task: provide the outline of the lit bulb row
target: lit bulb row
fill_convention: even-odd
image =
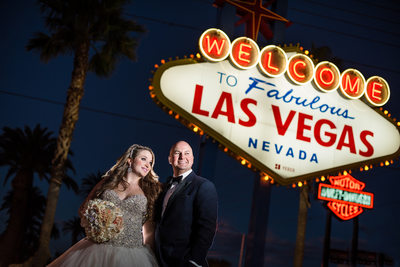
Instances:
[[[313,56],[314,55],[310,54],[309,50],[304,50],[304,48],[298,43],[295,45],[294,46],[291,42],[289,45],[285,44],[284,43],[283,48],[295,48],[296,53],[297,52],[301,52],[310,57],[311,58],[313,58]]]
[[[195,55],[193,54],[188,55],[190,56],[185,55],[183,58],[184,59],[190,58],[193,59],[201,59],[201,57],[200,53],[196,53]],[[161,62],[161,65],[166,63],[166,60],[163,59],[159,62]],[[160,65],[158,64],[154,64],[154,68],[156,68],[156,69],[160,67]],[[175,60],[179,60],[179,57],[176,57]],[[169,61],[171,61],[174,59],[170,58],[169,57]]]
[[[380,162],[379,165],[380,167],[388,166],[394,163],[394,161],[392,160],[385,160],[387,161]],[[306,181],[300,181],[292,184],[292,188],[301,187],[307,183]],[[374,168],[372,164],[369,165],[366,165],[362,167],[360,167],[359,171],[368,171]],[[315,182],[322,182],[326,181],[327,178],[324,176],[320,176],[322,177],[315,178]],[[350,170],[346,171],[345,169],[343,172],[339,172],[338,174],[339,176],[344,175],[350,174],[353,172]],[[327,177],[329,177],[328,175]]]
[[[290,186],[293,188],[299,187],[300,188],[307,184],[308,183],[307,180],[303,180],[305,181],[299,181],[296,183],[294,183]],[[315,182],[325,182],[329,176],[325,177],[326,176],[323,176],[315,178]],[[346,171],[344,171],[343,173],[345,176],[348,172]],[[349,171],[350,174],[352,172],[350,171]],[[338,174],[341,175],[341,173]]]
[[[397,120],[396,118],[392,118],[391,115],[388,110],[384,110],[381,106],[380,108],[379,108],[381,112],[382,110],[383,115],[387,117],[388,118],[390,118],[397,127],[400,127],[400,121],[396,122]]]
[[[150,85],[149,84],[148,88],[150,92],[150,97],[154,100],[155,100],[157,104],[161,106],[159,101],[156,100],[156,94],[153,92],[154,86]],[[195,53],[197,54],[191,54],[188,56],[186,55],[182,58],[186,59],[188,58],[195,59],[195,58],[199,60],[201,57],[200,53]],[[154,64],[154,68],[157,69],[162,65],[166,63],[167,62],[165,59],[161,59],[160,64]],[[175,60],[179,60],[179,56],[175,57]],[[167,60],[171,61],[174,59],[170,58]],[[154,74],[154,70],[150,72],[153,74]],[[152,80],[153,79],[150,79],[150,83]]]
[[[222,144],[221,147],[225,153],[227,153],[234,157],[236,160],[240,162],[240,164],[248,168],[248,169],[252,169],[255,172],[260,172],[261,181],[264,183],[268,183],[273,184],[275,183],[274,179],[270,176],[262,172],[261,172],[255,167],[247,160],[242,157],[239,156],[230,150],[226,147],[223,148]]]

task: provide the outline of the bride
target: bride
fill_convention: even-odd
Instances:
[[[116,164],[104,175],[102,180],[98,183],[81,206],[79,210],[79,214],[81,218],[81,225],[87,229],[90,224],[88,220],[87,211],[90,200],[96,199],[100,199],[112,202],[119,210],[122,215],[122,221],[123,227],[119,234],[107,241],[101,242],[97,239],[85,237],[48,265],[49,267],[64,266],[70,267],[81,266],[100,266],[121,267],[126,266],[149,267],[158,266],[152,251],[154,244],[153,207],[156,199],[161,189],[161,185],[158,181],[158,177],[153,170],[154,162],[154,153],[150,148],[134,144],[118,159]]]

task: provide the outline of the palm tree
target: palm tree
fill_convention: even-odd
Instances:
[[[84,236],[85,234],[84,228],[82,227],[80,223],[81,221],[80,217],[76,216],[71,219],[63,223],[63,232],[66,233],[71,233],[71,238],[72,244],[75,244],[78,240],[80,238]],[[102,172],[98,171],[97,173],[91,173],[82,179],[81,185],[79,190],[79,194],[85,199],[89,194],[94,187],[102,178]]]
[[[63,227],[62,229],[64,233],[71,233],[71,243],[72,245],[76,243],[77,243],[78,239],[83,237],[85,234],[84,228],[82,227],[80,223],[81,221],[80,217],[76,216],[73,217],[73,218],[63,223]]]
[[[45,207],[46,199],[43,195],[41,191],[38,187],[33,187],[28,198],[29,199],[26,216],[27,221],[25,223],[26,227],[22,233],[23,235],[23,240],[22,245],[18,251],[17,256],[13,262],[18,263],[22,262],[32,256],[38,247],[38,243],[40,232],[40,227]],[[3,199],[3,203],[0,209],[6,211],[10,216],[12,203],[13,202],[14,190],[10,190]],[[59,239],[59,231],[56,225],[54,225],[52,230],[51,237],[55,239]]]
[[[49,180],[51,160],[56,146],[56,139],[52,136],[52,132],[38,125],[33,130],[26,126],[24,129],[4,127],[0,139],[0,166],[8,166],[9,168],[5,177],[4,184],[13,176],[11,184],[12,188],[12,195],[8,195],[8,204],[7,208],[9,216],[7,226],[5,230],[0,236],[0,265],[2,266],[21,259],[18,254],[20,250],[24,247],[24,243],[26,230],[30,227],[31,213],[31,208],[34,192],[33,183],[34,173],[41,179]],[[68,176],[66,185],[77,191],[78,187],[76,183]],[[74,171],[71,161],[67,161],[66,167]]]
[[[114,69],[118,60],[123,56],[135,60],[135,51],[137,44],[136,37],[129,35],[134,32],[143,32],[144,28],[130,20],[123,18],[123,8],[129,0],[38,0],[45,19],[45,25],[50,34],[38,33],[28,42],[27,50],[36,50],[40,52],[40,58],[45,62],[61,54],[73,54],[73,69],[62,120],[57,141],[57,146],[52,163],[51,179],[47,197],[46,209],[41,229],[40,246],[33,261],[33,265],[42,267],[50,256],[49,247],[50,234],[53,223],[66,160],[71,143],[74,129],[78,119],[80,102],[84,93],[84,85],[88,71],[92,71],[101,76],[109,76]]]
[[[79,190],[79,194],[84,198],[86,198],[94,187],[99,183],[102,178],[103,174],[101,171],[97,171],[97,173],[91,173],[82,179],[81,185]]]

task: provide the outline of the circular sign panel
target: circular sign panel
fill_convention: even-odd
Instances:
[[[312,60],[307,56],[303,54],[297,54],[292,56],[289,60],[287,73],[290,80],[299,85],[308,83],[312,80],[314,72],[314,66]]]
[[[385,104],[388,100],[390,96],[390,91],[388,83],[382,78],[378,76],[373,76],[368,79],[366,83],[366,87],[365,96],[369,103],[375,106],[381,106]]]
[[[336,66],[334,64],[327,61],[322,61],[324,62],[321,62],[315,67],[314,82],[319,89],[324,92],[330,92],[335,90],[339,87],[340,79],[340,72]]]
[[[343,94],[348,98],[353,99],[357,99],[361,97],[364,93],[365,89],[365,80],[363,76],[358,70],[352,69],[347,69],[342,73],[341,78],[340,89]]]
[[[260,53],[258,45],[251,39],[246,37],[239,37],[232,42],[232,46],[231,51],[230,58],[233,64],[237,67],[241,69],[249,69],[255,66],[258,62],[259,55]]]
[[[281,75],[286,71],[287,65],[287,56],[283,49],[277,46],[273,45],[270,45],[263,48],[260,53],[259,66],[260,70],[268,76],[273,77],[277,77]]]
[[[221,61],[227,58],[230,52],[230,40],[228,36],[222,31],[217,29],[211,28],[213,29],[209,29],[202,34],[199,40],[199,46],[202,53],[204,57],[210,61],[214,62]]]

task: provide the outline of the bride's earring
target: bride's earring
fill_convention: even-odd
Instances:
[[[132,171],[131,165],[130,163],[127,171],[129,173],[133,172]]]

